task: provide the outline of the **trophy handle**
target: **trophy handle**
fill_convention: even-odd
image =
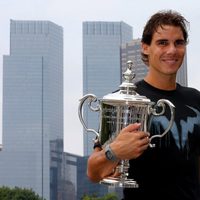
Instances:
[[[156,110],[157,109],[153,109],[152,108],[151,113],[156,116],[163,115],[165,111],[165,104],[167,104],[169,106],[171,115],[171,120],[170,118],[169,124],[167,128],[163,133],[158,135],[154,135],[151,137],[150,138],[150,147],[156,147],[154,146],[156,145],[151,143],[152,139],[159,137],[160,138],[164,136],[171,128],[173,125],[175,114],[175,106],[168,100],[164,99],[160,99],[157,103],[156,105],[160,107],[162,107],[162,108],[161,112],[157,113]]]
[[[97,102],[97,97],[95,95],[91,94],[88,94],[84,96],[78,101],[80,101],[78,109],[78,114],[80,121],[82,124],[84,128],[87,132],[91,132],[95,133],[98,138],[99,138],[99,133],[93,129],[91,129],[87,128],[87,127],[83,118],[83,111],[82,111],[83,105],[87,99],[88,101],[88,106],[92,111],[96,112],[100,110],[100,108],[98,104],[95,108],[94,106],[93,108],[92,103]]]

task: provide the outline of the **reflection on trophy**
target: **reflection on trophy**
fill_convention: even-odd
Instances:
[[[156,146],[152,143],[152,139],[159,137],[163,137],[171,128],[173,124],[174,119],[175,109],[174,105],[168,100],[164,99],[160,99],[157,103],[151,102],[151,100],[147,98],[136,93],[135,89],[136,87],[133,82],[135,75],[132,71],[133,64],[132,61],[127,61],[127,70],[123,73],[124,81],[120,86],[120,88],[117,92],[106,95],[101,99],[97,99],[95,95],[91,94],[87,94],[80,99],[79,110],[79,117],[82,124],[84,128],[87,132],[91,132],[95,133],[99,141],[103,148],[114,140],[121,130],[128,125],[136,122],[141,124],[140,130],[144,131],[148,131],[148,127],[150,116],[159,116],[165,114],[165,106],[168,105],[170,109],[171,116],[168,127],[166,129],[163,133],[158,135],[154,135],[150,137],[150,147]],[[101,183],[116,187],[122,187],[135,188],[139,187],[136,181],[128,178],[129,160],[121,160],[115,170],[120,175],[116,178],[110,177],[104,178]],[[89,108],[94,112],[99,112],[99,132],[93,129],[89,129],[86,125],[83,119],[82,111],[83,105],[87,100]],[[159,111],[158,113],[156,107],[160,107]],[[97,105],[93,105],[96,101]]]

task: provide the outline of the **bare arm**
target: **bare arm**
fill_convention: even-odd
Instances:
[[[111,148],[117,157],[117,158],[122,159],[132,159],[136,158],[142,154],[148,147],[149,143],[148,133],[143,132],[141,131],[137,131],[140,126],[141,125],[136,123],[128,126],[121,131],[116,138],[110,145]],[[104,149],[97,147],[91,155],[88,160],[88,165],[87,174],[91,181],[97,182],[108,176],[112,175],[113,173],[114,168],[117,166],[118,162],[115,162],[107,160],[106,158]]]
[[[105,155],[105,151],[104,150],[97,147],[89,158],[88,161],[88,163],[87,174],[90,180],[94,182],[98,182],[104,178],[105,177],[109,176],[113,173],[113,169],[117,166],[118,163],[116,162],[112,162],[106,159]]]

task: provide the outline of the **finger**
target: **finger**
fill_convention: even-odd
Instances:
[[[139,151],[141,155],[149,146],[149,143],[147,139],[146,141],[144,141],[140,144],[138,148],[139,148]]]
[[[140,156],[149,146],[149,144],[148,144],[141,146],[140,151]]]
[[[137,136],[137,138],[142,140],[143,139],[149,138],[150,134],[147,132],[141,132],[143,131],[136,132],[132,131],[134,132],[131,132],[132,135],[133,133],[136,138]]]
[[[139,123],[133,123],[135,124],[130,124],[126,127],[122,129],[123,133],[124,131],[127,132],[125,131],[130,132],[136,131],[140,128],[141,124]]]
[[[150,140],[149,137],[145,137],[140,140],[141,144],[141,146],[145,145],[149,145]]]

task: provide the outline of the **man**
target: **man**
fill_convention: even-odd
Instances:
[[[118,162],[119,159],[130,159],[129,177],[135,179],[139,184],[139,188],[124,188],[124,200],[144,200],[148,199],[159,200],[200,200],[199,185],[199,167],[200,139],[200,92],[195,89],[184,87],[176,83],[176,78],[177,72],[183,61],[186,50],[186,46],[188,39],[187,26],[187,22],[183,16],[176,12],[172,11],[162,11],[153,15],[149,20],[144,28],[141,42],[142,48],[142,59],[148,66],[148,73],[144,79],[136,84],[138,93],[145,96],[155,102],[163,98],[171,101],[176,106],[175,115],[175,120],[172,128],[164,137],[153,140],[156,144],[155,148],[149,148],[149,134],[138,130],[140,124],[131,124],[120,131],[116,139],[109,145],[115,159],[110,160],[106,157],[104,148],[103,150],[100,145],[95,145],[94,151],[88,160],[88,177],[93,181],[97,182],[106,177],[111,175]],[[153,118],[149,133],[152,135],[162,133],[165,128],[165,121],[163,116]],[[168,113],[165,117],[169,118]]]

